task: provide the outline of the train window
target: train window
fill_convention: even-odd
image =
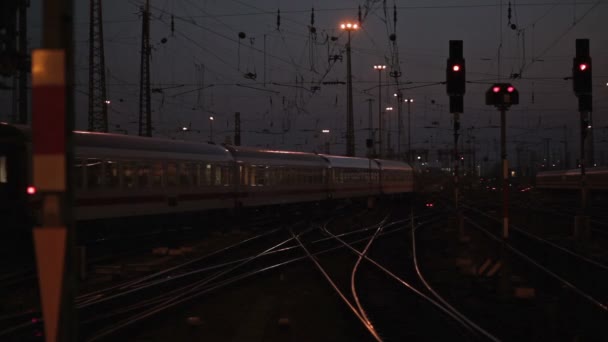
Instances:
[[[151,185],[153,186],[162,187],[163,183],[163,179],[164,173],[163,164],[159,162],[153,163],[152,170]]]
[[[232,177],[233,179],[232,168],[229,166],[224,166],[223,169],[224,171],[223,184],[226,186],[230,185],[233,182]]]
[[[97,159],[86,159],[86,172],[87,186],[89,189],[101,187],[102,183],[103,176],[102,169],[102,164],[101,160]]]
[[[216,166],[215,168],[214,166],[213,181],[213,185],[222,185],[222,170],[221,166]]]
[[[104,184],[108,187],[117,187],[120,185],[119,168],[119,162],[117,161],[111,161],[109,160],[105,162],[105,171]]]
[[[72,176],[74,180],[75,188],[78,189],[82,189],[83,187],[84,179],[84,175],[83,160],[79,158],[78,158],[74,160],[73,176],[72,174]]]
[[[256,171],[255,166],[252,165],[248,167],[249,172],[248,173],[248,181],[250,186],[256,186],[257,183],[255,181],[255,173]]]
[[[247,170],[247,167],[243,165],[239,165],[240,183],[243,185],[247,185],[246,179],[247,180],[246,174]]]
[[[264,186],[265,184],[265,169],[263,166],[259,166],[255,168],[255,184],[258,186]]]
[[[136,170],[135,166],[133,162],[123,162],[122,165],[122,174],[123,178],[122,183],[125,188],[132,188],[136,187]]]
[[[4,156],[0,156],[0,183],[7,183],[7,158]]]
[[[143,187],[147,187],[149,186],[150,180],[151,168],[149,164],[140,164],[138,165],[137,174],[138,182],[139,186]]]
[[[203,164],[201,170],[201,184],[202,186],[206,186],[210,185],[211,179],[211,171],[212,173],[211,165],[209,164]]]
[[[177,167],[176,163],[167,163],[167,165],[166,182],[167,186],[176,186],[178,181],[177,176]]]
[[[180,163],[179,173],[180,175],[179,177],[181,186],[182,185],[191,185],[192,183],[192,177],[194,173],[193,170],[193,165],[190,163]]]
[[[202,164],[198,163],[197,162],[194,166],[194,177],[193,184],[199,186],[203,185],[202,184],[202,173],[204,169],[204,167]]]

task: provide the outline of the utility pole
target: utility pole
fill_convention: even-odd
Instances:
[[[235,112],[235,123],[234,130],[235,128],[234,138],[234,142],[235,146],[240,146],[241,144],[241,123],[240,112]]]
[[[105,64],[103,31],[102,8],[101,0],[90,0],[90,18],[89,41],[89,99],[88,108],[88,131],[108,132],[108,126],[107,107],[109,103],[106,93]]]
[[[142,30],[140,70],[139,113],[139,135],[151,137],[152,136],[151,101],[150,78],[150,58],[151,50],[149,40],[149,19],[150,15],[149,10],[149,0],[146,0],[145,6],[142,10]]]
[[[378,128],[379,132],[378,137],[378,141],[379,149],[378,154],[379,158],[382,158],[383,154],[382,131],[382,112],[381,83],[381,79],[382,71],[386,69],[386,65],[374,65],[374,69],[378,71],[378,122],[379,120]]]
[[[347,117],[346,148],[346,156],[355,156],[355,148],[354,125],[353,111],[352,88],[351,54],[351,31],[357,31],[360,24],[348,22],[340,25],[341,29],[347,31],[347,42],[346,46],[347,62]]]
[[[368,153],[368,158],[371,158],[374,153],[373,150],[374,146],[373,142],[374,138],[373,129],[373,116],[372,105],[373,99],[367,99],[368,105],[368,140],[372,142],[372,147],[367,147],[369,148]]]
[[[568,142],[568,134],[567,126],[565,125],[563,126],[564,136],[564,169],[569,169],[569,161]]]
[[[396,94],[395,94],[397,98],[397,121],[398,126],[397,135],[397,153],[399,157],[397,158],[402,158],[401,151],[401,146],[402,124],[402,106],[403,98],[402,93],[398,90]]]
[[[19,17],[19,47],[18,52],[19,56],[18,63],[19,81],[18,79],[19,89],[19,117],[18,122],[21,124],[27,124],[28,106],[27,79],[27,74],[30,69],[27,47],[27,7],[29,7],[29,1],[24,0],[20,0],[18,9]]]

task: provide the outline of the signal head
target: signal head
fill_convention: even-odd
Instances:
[[[579,65],[579,70],[584,71],[588,69],[588,65],[586,63],[582,63],[580,64]]]
[[[460,71],[461,69],[460,65],[456,64],[452,66],[452,70],[456,72]]]

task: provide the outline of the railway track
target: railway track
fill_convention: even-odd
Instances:
[[[385,218],[377,227],[371,236],[355,242],[346,240],[335,234],[329,229],[327,224],[320,227],[321,233],[334,239],[351,253],[350,260],[339,265],[353,265],[338,267],[324,266],[324,262],[316,256],[315,249],[298,235],[292,234],[310,259],[357,319],[369,333],[371,338],[378,341],[391,340],[436,340],[453,339],[469,340],[473,339],[488,340],[498,340],[473,322],[443,299],[424,279],[418,267],[415,255],[416,244],[415,229],[412,219],[400,220],[387,223]],[[378,261],[371,256],[376,246],[377,238],[383,235],[411,231],[413,259],[409,266],[395,260],[407,260],[400,250],[392,249],[378,253]]]
[[[199,297],[213,292],[258,274],[274,270],[303,259],[302,255],[297,255],[298,249],[282,229],[273,229],[208,254],[143,277],[126,281],[106,288],[84,294],[77,298],[76,303],[81,325],[81,332],[85,340],[98,340],[117,334],[124,330],[172,308],[192,301]],[[0,318],[0,338],[26,337],[39,331],[42,324],[39,311],[33,309]],[[370,228],[363,228],[357,231],[348,233],[354,235],[363,234]],[[302,222],[297,225],[299,229],[306,225]],[[257,251],[252,255],[252,249]]]
[[[529,317],[540,325],[550,327],[544,334],[566,340],[605,340],[608,336],[603,328],[608,322],[608,293],[607,288],[608,269],[606,265],[575,252],[544,238],[534,235],[512,224],[508,241],[503,240],[500,235],[501,229],[501,221],[488,214],[469,208],[465,215],[465,229],[477,236],[475,246],[484,245],[489,259],[497,258],[501,265],[498,278],[492,283],[499,298],[513,298],[505,308],[506,313],[510,310],[514,313],[505,317],[505,324],[518,325],[513,316],[521,315],[526,309],[536,308],[536,316]],[[517,293],[527,293],[526,300],[516,299]]]
[[[596,308],[608,314],[608,290],[608,265],[592,259],[575,251],[568,249],[542,237],[532,234],[517,226],[510,225],[510,236],[506,246],[513,253],[553,278],[563,285],[570,289],[586,300]],[[470,212],[475,213],[475,217],[469,216],[465,218],[474,228],[481,229],[496,241],[500,241],[499,230],[499,220],[474,208],[467,207]],[[479,222],[484,219],[485,224]]]

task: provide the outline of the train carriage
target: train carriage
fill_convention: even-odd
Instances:
[[[580,169],[572,169],[570,170],[560,170],[539,172],[536,177],[536,187],[540,189],[553,190],[580,190]],[[608,168],[604,167],[595,167],[586,169],[586,182],[589,190],[596,192],[602,192],[608,190]]]
[[[380,195],[379,180],[379,176],[380,170],[377,161],[365,158],[347,157],[328,155],[321,155],[329,164],[330,184],[329,188],[330,196],[335,199],[341,199],[357,197],[372,197]]]
[[[75,132],[75,161],[73,175],[76,203],[76,220],[87,220],[178,213],[230,208],[234,207],[234,193],[236,185],[232,176],[233,160],[228,150],[220,146],[182,141],[135,137],[120,135],[83,132]]]
[[[212,144],[112,134],[76,131],[73,136],[74,148],[74,161],[71,171],[71,180],[74,190],[74,214],[77,221],[88,227],[125,227],[133,228],[150,224],[156,225],[175,224],[179,221],[192,222],[217,210],[302,203],[314,203],[332,199],[362,198],[413,191],[411,184],[411,167],[399,162],[245,147],[223,146]],[[34,214],[37,206],[36,197],[27,194],[36,190],[32,186],[31,163],[31,129],[24,126],[0,124],[0,215],[4,227],[28,228],[32,226]]]
[[[413,190],[413,169],[407,164],[402,162],[389,160],[376,160],[380,167],[380,190],[383,195],[391,195],[403,193],[411,193]]]
[[[270,150],[245,147],[227,146],[234,157],[239,177],[238,196],[238,204],[245,207],[320,201],[327,199],[327,163],[317,155],[312,153]]]

